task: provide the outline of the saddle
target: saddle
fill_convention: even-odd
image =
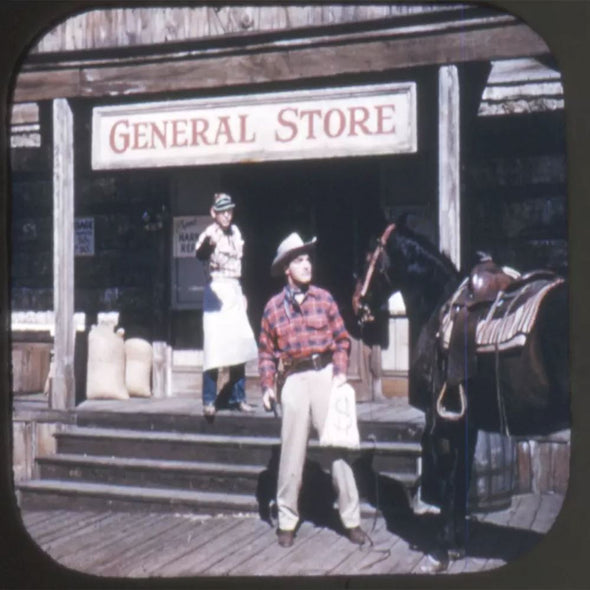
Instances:
[[[456,386],[474,376],[477,371],[477,353],[495,353],[524,345],[534,325],[541,302],[549,291],[564,282],[563,278],[550,271],[538,270],[521,275],[513,269],[498,266],[491,258],[486,257],[475,266],[441,310],[440,315],[440,345],[446,358],[446,384],[450,387]]]

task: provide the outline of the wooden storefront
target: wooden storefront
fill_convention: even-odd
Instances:
[[[548,46],[528,26],[511,15],[475,5],[388,5],[370,6],[287,6],[112,9],[81,14],[48,31],[24,60],[14,87],[12,129],[13,221],[15,241],[12,309],[55,312],[53,408],[71,408],[83,398],[83,383],[75,381],[73,312],[85,313],[87,331],[99,312],[116,311],[127,334],[166,344],[176,365],[176,381],[169,394],[196,391],[201,340],[200,293],[203,277],[196,261],[177,250],[184,220],[191,241],[206,222],[212,192],[230,191],[237,203],[236,219],[248,241],[244,279],[252,325],[257,326],[264,301],[279,287],[267,274],[278,241],[291,230],[318,236],[317,281],[333,291],[353,332],[350,299],[353,277],[370,242],[385,220],[406,211],[416,214],[415,221],[459,266],[467,266],[476,249],[490,249],[514,267],[552,266],[563,271],[568,259],[565,225],[565,164],[561,90]],[[149,158],[142,163],[97,165],[95,116],[112,108],[121,112],[184,103],[216,106],[250,101],[268,105],[268,96],[316,96],[344,89],[353,98],[364,88],[411,87],[415,93],[415,119],[409,123],[416,142],[402,149],[345,153],[266,156],[249,152],[215,160]],[[408,338],[402,307],[392,301],[388,348],[383,352],[356,344],[351,371],[360,401],[405,393]]]

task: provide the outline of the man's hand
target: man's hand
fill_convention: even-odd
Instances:
[[[217,245],[218,239],[217,241],[217,236],[215,230],[208,232],[207,237],[207,239],[209,243],[213,248]]]
[[[345,384],[347,380],[346,375],[341,373],[341,374],[334,375],[332,383],[334,388],[335,387],[340,387],[340,386]]]
[[[273,408],[273,404],[275,404],[277,400],[275,392],[272,388],[266,388],[263,393],[262,402],[263,400],[263,405],[266,411],[270,412]]]

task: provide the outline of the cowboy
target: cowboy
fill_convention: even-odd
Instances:
[[[280,453],[277,492],[278,524],[278,544],[284,548],[293,545],[295,529],[299,521],[298,505],[309,430],[311,423],[320,434],[327,414],[331,389],[345,383],[350,345],[350,339],[335,301],[329,292],[311,284],[312,264],[309,254],[314,247],[316,239],[306,242],[296,233],[291,233],[279,246],[271,268],[271,276],[285,276],[286,282],[284,289],[269,300],[263,313],[259,343],[259,368],[265,410],[270,411],[278,399],[274,386],[278,363],[286,368],[286,377],[281,394],[282,417]],[[360,546],[366,541],[366,535],[360,526],[359,496],[352,469],[344,459],[337,459],[331,465],[332,480],[337,496],[338,510],[349,539]]]
[[[206,270],[210,279],[204,290],[203,317],[204,344],[203,349],[203,414],[208,417],[214,416],[216,411],[218,369],[229,366],[229,381],[226,388],[230,389],[229,407],[250,413],[254,409],[246,402],[245,389],[245,362],[257,357],[257,346],[246,312],[246,302],[240,283],[244,241],[237,226],[232,223],[235,204],[227,193],[215,193],[210,213],[214,221],[200,234],[195,247],[196,256],[207,263]]]

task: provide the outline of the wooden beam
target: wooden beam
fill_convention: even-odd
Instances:
[[[10,122],[11,126],[20,125],[36,124],[39,123],[39,104],[32,102],[34,103],[24,103],[12,105]]]
[[[75,328],[74,323],[74,189],[73,114],[66,99],[56,99],[53,104],[53,150],[54,156],[53,191],[54,195],[53,214],[53,244],[54,302],[55,324],[54,351],[54,374],[52,385],[50,405],[52,409],[66,409],[75,407],[74,353]]]
[[[439,172],[439,249],[448,256],[458,269],[461,268],[461,226],[460,187],[460,93],[458,71],[456,65],[442,66],[439,71]]]
[[[245,47],[229,51],[192,53],[184,59],[150,58],[150,62],[118,63],[101,66],[80,64],[74,67],[54,69],[49,66],[36,65],[37,71],[24,70],[18,76],[14,97],[15,103],[61,97],[84,96],[88,97],[115,96],[197,90],[223,86],[295,80],[347,74],[388,71],[419,66],[467,62],[546,54],[549,50],[543,40],[525,24],[503,23],[475,29],[437,31],[430,34],[387,35],[335,42],[324,41],[317,46],[303,44],[295,47],[273,43],[261,50]]]

